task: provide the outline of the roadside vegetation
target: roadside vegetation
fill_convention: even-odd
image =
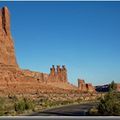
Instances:
[[[31,113],[40,111],[50,108],[60,107],[61,106],[73,104],[77,104],[89,102],[93,102],[96,100],[92,100],[92,98],[88,96],[93,96],[93,95],[88,93],[84,94],[79,93],[79,94],[70,93],[70,94],[61,93],[61,94],[56,93],[54,94],[52,93],[48,95],[47,92],[46,94],[42,94],[36,97],[38,98],[33,97],[35,96],[21,96],[9,95],[5,97],[0,96],[0,116],[8,116],[25,115],[29,115]],[[85,95],[89,95],[87,96]]]
[[[20,113],[26,110],[33,110],[34,106],[33,101],[30,100],[26,98],[22,98],[22,99],[17,101],[16,103],[15,101],[14,107],[15,111]]]
[[[16,115],[21,114],[29,110],[30,111],[32,111],[34,107],[34,105],[33,101],[30,100],[26,98],[21,98],[19,99],[15,96],[11,96],[13,97],[0,97],[0,116],[12,115]]]
[[[24,95],[15,95],[1,96],[0,99],[0,116],[7,116],[24,115],[28,115],[31,113],[41,111],[50,108],[52,108],[66,105],[75,104],[87,103],[94,102],[98,102],[98,105],[89,110],[89,115],[120,115],[120,93],[116,91],[116,85],[113,80],[109,86],[109,92],[107,93],[101,93],[97,94],[93,93],[71,93],[51,93],[37,94],[22,96]]]
[[[116,85],[113,80],[109,86],[109,91],[105,96],[101,98],[99,103],[97,107],[90,109],[89,113],[91,114],[89,115],[103,115],[112,116],[116,116],[120,115],[120,92],[117,92],[116,89]]]

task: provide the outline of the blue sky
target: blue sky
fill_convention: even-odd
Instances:
[[[113,80],[120,83],[120,2],[0,2],[0,7],[6,6],[9,8],[11,17],[11,28],[12,36],[14,40],[17,59],[18,63],[22,69],[24,68],[42,72],[49,73],[49,68],[53,65],[66,65],[68,72],[68,77],[70,82],[77,85],[77,79],[80,78],[85,79],[89,83],[93,83],[93,85],[96,85],[109,83]]]

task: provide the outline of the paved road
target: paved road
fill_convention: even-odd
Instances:
[[[97,104],[95,103],[85,103],[85,104],[71,105],[57,108],[51,109],[36,113],[31,114],[30,116],[83,116],[88,115],[88,110]]]

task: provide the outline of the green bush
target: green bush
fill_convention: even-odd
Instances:
[[[24,100],[20,100],[16,103],[15,104],[15,111],[20,111],[21,112],[25,110],[25,101]]]
[[[26,110],[31,109],[35,108],[34,107],[34,105],[33,101],[26,99],[24,99],[25,103],[25,108]]]
[[[113,80],[110,85],[109,83],[108,89],[109,87],[109,92],[114,91],[116,91],[116,87],[117,87],[115,82]]]
[[[5,100],[4,99],[0,97],[0,116],[4,115],[5,102]]]
[[[110,92],[104,96],[105,97],[101,99],[99,105],[98,104],[98,109],[99,113],[101,113],[103,115],[120,115],[120,93],[114,92]]]
[[[120,93],[118,92],[116,92],[116,84],[113,80],[109,86],[109,92],[104,96],[105,97],[101,99],[99,105],[98,106],[98,110],[100,114],[105,115],[120,115]]]
[[[22,99],[15,103],[15,111],[21,112],[25,110],[33,109],[34,107],[34,105],[32,101],[24,98],[25,99]]]

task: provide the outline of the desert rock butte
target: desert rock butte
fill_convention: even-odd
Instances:
[[[61,68],[58,64],[56,68],[53,64],[52,68],[50,68],[50,72],[49,74],[40,72],[36,72],[28,70],[25,70],[21,69],[17,63],[15,54],[14,45],[10,30],[10,16],[9,11],[7,7],[3,7],[0,11],[0,92],[1,96],[3,94],[9,95],[7,94],[27,94],[49,92],[65,92],[73,90],[77,92],[88,91],[94,91],[94,87],[91,84],[85,85],[84,81],[78,80],[79,87],[77,87],[73,85],[68,82],[67,74],[67,70],[64,64]]]

